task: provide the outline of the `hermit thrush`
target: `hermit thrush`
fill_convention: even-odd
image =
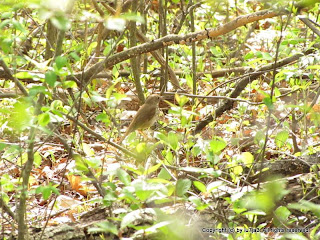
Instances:
[[[156,94],[152,94],[147,98],[145,102],[139,109],[129,126],[127,130],[123,136],[120,141],[121,142],[132,132],[139,129],[145,129],[151,127],[155,122],[158,118],[159,112],[159,103],[162,97]]]

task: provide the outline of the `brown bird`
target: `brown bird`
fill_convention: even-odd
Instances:
[[[120,140],[121,143],[131,132],[132,132],[139,129],[145,129],[151,127],[155,122],[158,118],[159,112],[159,103],[161,99],[161,96],[157,94],[152,94],[147,98],[145,102],[139,109],[129,126],[127,130],[123,136]]]

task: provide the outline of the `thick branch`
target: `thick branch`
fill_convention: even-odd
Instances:
[[[3,60],[1,58],[0,60],[0,64],[2,67],[4,71],[9,78],[14,81],[16,85],[23,94],[24,96],[28,96],[28,92],[27,91],[24,87],[19,81],[16,77],[14,77],[11,71],[7,66]]]
[[[118,53],[94,65],[86,71],[84,73],[84,77],[85,81],[89,81],[92,76],[102,71],[103,69],[111,67],[116,64],[129,59],[135,56],[154,51],[162,48],[169,45],[176,44],[191,44],[191,42],[197,42],[209,38],[213,38],[227,33],[239,27],[252,22],[276,16],[282,13],[265,10],[256,13],[238,17],[226,24],[215,29],[210,29],[184,35],[168,35],[162,38],[146,43],[140,45],[129,49],[125,51]],[[67,76],[68,79],[80,78],[82,74],[77,74],[74,76]]]
[[[11,218],[16,219],[14,214],[10,208],[4,201],[0,195],[0,208],[11,217]]]

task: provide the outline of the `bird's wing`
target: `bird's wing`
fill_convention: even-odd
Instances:
[[[157,108],[152,105],[146,104],[142,106],[141,106],[127,129],[127,130],[120,140],[121,143],[126,137],[128,135],[132,132],[142,127],[147,122],[151,121],[151,120],[154,116],[156,114]],[[145,113],[146,114],[141,114],[141,113]]]
[[[145,105],[139,109],[132,123],[135,127],[132,131],[133,131],[141,127],[143,127],[144,123],[151,121],[151,120],[154,116],[156,113],[157,108],[151,105],[147,104],[148,105]],[[143,113],[145,114],[140,114]]]

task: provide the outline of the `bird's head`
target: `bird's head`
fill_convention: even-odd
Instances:
[[[147,104],[158,105],[160,101],[162,98],[160,95],[156,94],[153,94],[151,95],[146,99],[145,104]]]

